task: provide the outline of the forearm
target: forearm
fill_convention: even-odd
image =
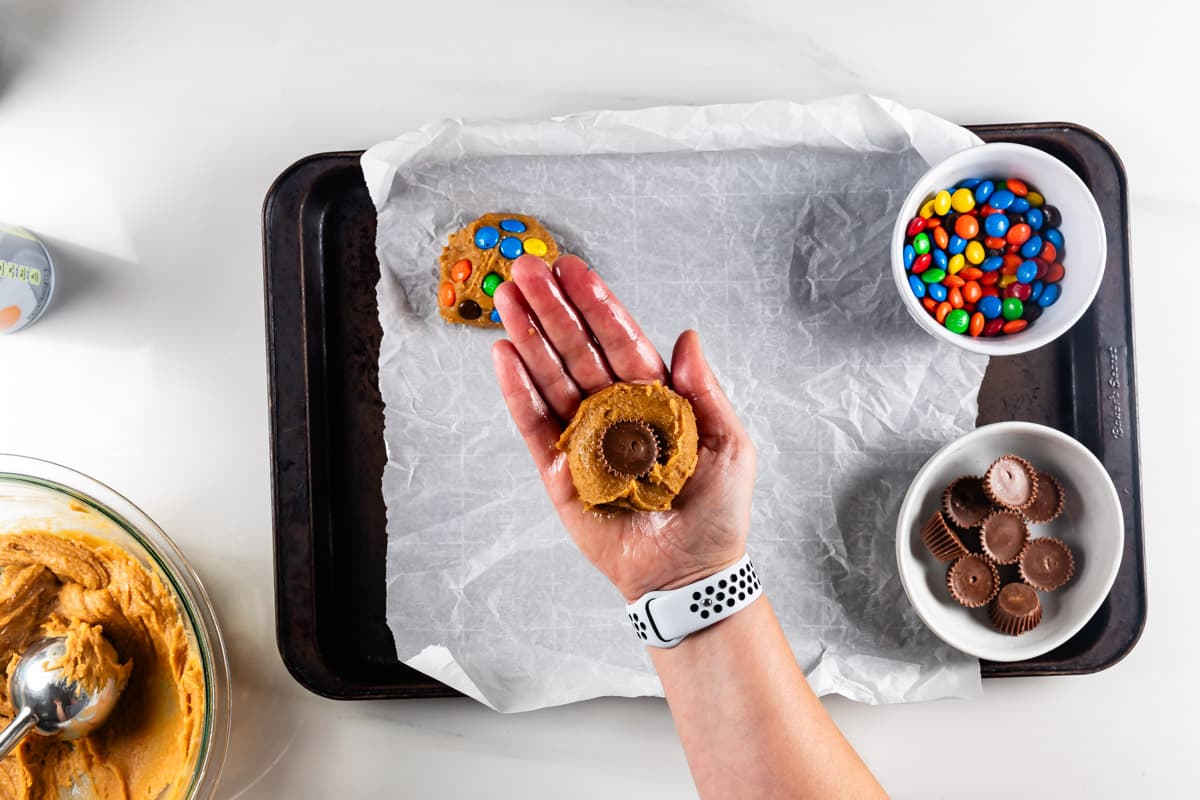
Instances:
[[[768,600],[763,597],[738,614],[690,637],[674,649],[652,650],[652,658],[660,677],[699,792],[705,798],[840,797],[883,798],[885,793],[831,720],[809,686],[793,656]]]

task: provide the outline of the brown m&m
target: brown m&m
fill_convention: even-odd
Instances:
[[[475,320],[480,317],[482,310],[479,304],[472,300],[467,299],[459,303],[458,310],[459,315],[465,320]]]

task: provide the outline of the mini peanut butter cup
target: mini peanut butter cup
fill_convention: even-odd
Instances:
[[[1021,457],[1010,454],[996,459],[989,467],[983,478],[983,488],[986,495],[993,503],[1015,510],[1022,510],[1029,507],[1034,502],[1037,492],[1037,473],[1030,463]]]
[[[963,528],[972,528],[978,526],[991,510],[991,503],[984,491],[982,479],[975,476],[963,476],[950,483],[943,494],[942,509],[951,522]]]
[[[1052,521],[1061,515],[1065,504],[1063,488],[1059,480],[1050,474],[1038,470],[1037,475],[1037,493],[1032,504],[1024,510],[1025,517],[1032,523],[1044,523]]]
[[[970,554],[957,559],[950,567],[947,574],[947,586],[952,597],[963,606],[970,608],[977,608],[986,604],[995,596],[999,586],[999,578],[995,565],[981,555]]]
[[[1042,619],[1042,606],[1036,592],[1030,586],[1017,582],[1004,585],[996,596],[989,609],[989,618],[997,630],[1010,635],[1020,635],[1036,627]]]
[[[999,564],[1012,564],[1017,562],[1030,537],[1029,529],[1023,517],[1018,512],[1001,509],[993,512],[984,519],[980,529],[980,541],[984,554]]]
[[[957,534],[947,523],[941,512],[935,512],[929,519],[921,530],[921,537],[923,542],[936,559],[943,562],[951,561],[970,553]]]
[[[1035,589],[1048,592],[1057,589],[1069,581],[1073,576],[1075,567],[1073,556],[1068,546],[1062,541],[1055,538],[1046,537],[1031,540],[1020,555],[1019,566],[1022,579]]]
[[[629,478],[642,477],[649,473],[657,460],[659,452],[658,438],[653,429],[645,422],[638,420],[624,420],[611,425],[602,433],[600,446],[601,458],[607,470],[618,477]]]

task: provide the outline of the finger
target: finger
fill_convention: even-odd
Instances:
[[[555,262],[554,271],[565,294],[578,310],[598,343],[604,356],[615,375],[625,381],[666,381],[666,367],[661,357],[631,315],[610,291],[596,272],[590,270],[584,261],[574,256],[563,256]]]
[[[534,383],[517,350],[509,340],[502,340],[493,344],[492,351],[493,362],[500,390],[510,413],[533,458],[537,468],[544,478],[559,453],[556,444],[562,432],[560,425]]]
[[[574,305],[567,299],[551,271],[542,260],[527,254],[517,259],[512,265],[512,277],[529,307],[539,322],[542,330],[576,384],[587,395],[612,384],[613,377],[591,334]]]
[[[494,301],[507,334],[537,390],[560,420],[570,419],[577,409],[581,398],[580,390],[568,373],[553,346],[546,338],[517,285],[509,280],[499,286],[494,295]]]
[[[690,401],[696,414],[698,431],[703,444],[714,449],[722,442],[742,435],[744,431],[731,403],[720,386],[703,353],[698,334],[691,329],[681,335],[675,345],[671,362],[672,385],[676,391]]]

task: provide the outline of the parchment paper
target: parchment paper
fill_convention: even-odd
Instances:
[[[759,471],[749,549],[797,656],[816,690],[878,704],[979,693],[979,663],[942,643],[919,621],[903,594],[894,560],[894,519],[910,478],[935,449],[972,428],[986,359],[937,343],[906,317],[889,274],[888,242],[895,214],[908,189],[929,163],[978,142],[971,133],[934,117],[871,97],[847,97],[804,106],[784,102],[583,114],[537,122],[438,123],[374,147],[363,158],[364,175],[378,211],[379,305],[383,335],[380,366],[388,458],[382,484],[388,510],[387,616],[401,660],[501,711],[521,711],[599,696],[662,694],[647,655],[628,632],[622,599],[574,548],[548,501],[496,387],[488,348],[502,333],[445,325],[435,307],[437,257],[449,233],[486,211],[513,211],[539,217],[564,246],[597,268],[665,354],[683,328],[698,328],[712,364],[759,449]]]

